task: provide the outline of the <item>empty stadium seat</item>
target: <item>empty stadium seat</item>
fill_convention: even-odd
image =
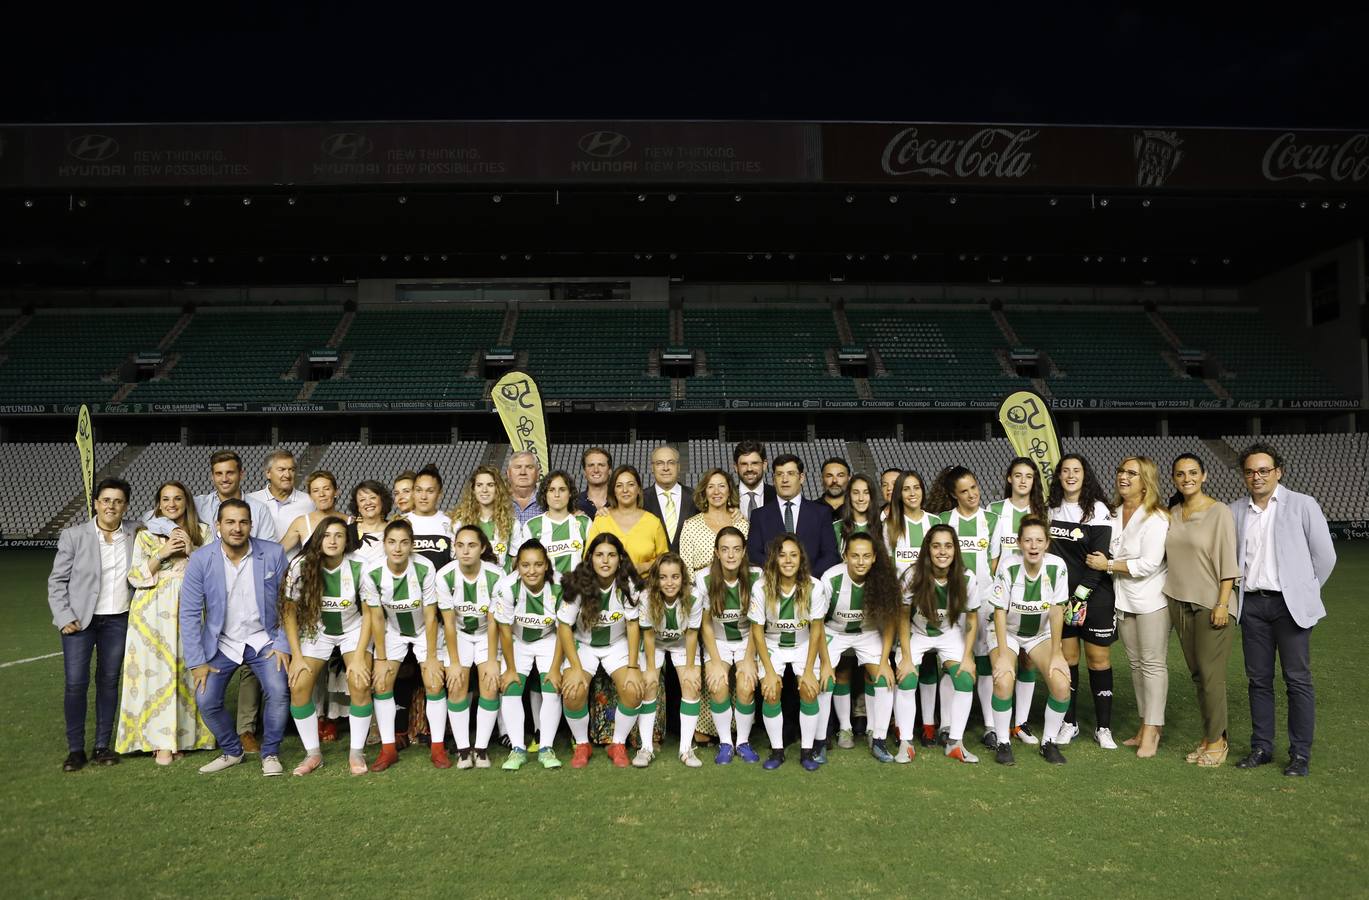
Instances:
[[[831,310],[824,305],[789,302],[782,305],[758,305],[741,308],[686,307],[683,312],[685,345],[706,353],[708,375],[687,378],[685,399],[720,402],[733,399],[857,399],[853,379],[828,375],[825,356],[827,350],[840,344]]]
[[[1217,360],[1227,373],[1218,382],[1236,399],[1328,399],[1344,397],[1344,392],[1329,381],[1296,346],[1290,345],[1286,337],[1259,317],[1244,310],[1205,310],[1200,312],[1165,309],[1163,315],[1164,319],[1186,347],[1205,351]]]

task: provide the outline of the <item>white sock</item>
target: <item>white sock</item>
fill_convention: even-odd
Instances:
[[[936,725],[936,707],[938,687],[938,683],[949,685],[949,679],[943,674],[939,682],[923,683],[919,680],[917,691],[919,704],[922,710],[923,725]],[[944,711],[949,708],[949,697],[944,697],[942,707]],[[906,740],[912,740],[912,736],[901,732],[901,736]]]
[[[816,740],[826,740],[829,730],[830,716],[834,697],[833,693],[824,691],[819,693],[818,702],[818,710],[816,728]]]
[[[539,706],[539,730],[538,741],[540,749],[549,749],[553,747],[557,730],[562,713],[562,702],[559,694],[543,691],[541,695],[541,700]]]
[[[687,751],[692,748],[694,732],[698,721],[700,709],[700,700],[688,701],[682,699],[680,715],[680,748],[679,752],[682,756]]]
[[[589,725],[588,706],[577,711],[579,715],[573,715],[570,709],[565,710],[565,718],[573,739],[576,744],[588,743],[588,729]]]
[[[893,709],[893,692],[889,686],[876,686],[874,695],[869,705],[871,706],[869,722],[874,738],[882,740],[887,737],[891,717]]]
[[[521,694],[511,695],[506,693],[501,700],[501,710],[513,748],[524,747],[524,714]]]
[[[358,715],[349,712],[349,725],[350,729],[349,746],[352,751],[363,751],[368,733],[372,714]]]
[[[733,744],[732,726],[733,710],[729,697],[720,709],[717,704],[711,704],[710,708],[719,738],[721,744]]]
[[[1045,712],[1044,729],[1041,739],[1044,742],[1048,741],[1054,742],[1063,723],[1066,710],[1055,711],[1048,702]]]
[[[376,721],[382,743],[393,745],[395,741],[395,722],[397,705],[392,691],[390,696],[385,698],[375,697],[373,701]]]
[[[1021,725],[1028,720],[1030,714],[1032,702],[1036,685],[1036,681],[1024,682],[1018,678],[1015,688],[1015,706],[1014,725]]]
[[[497,697],[487,700],[480,698],[477,702],[475,748],[481,750],[487,749],[490,739],[501,713],[502,703]]]
[[[440,695],[435,699],[429,696],[426,700],[425,710],[430,732],[431,746],[441,746],[445,740],[447,720],[446,695]]]
[[[974,691],[953,691],[949,728],[949,740],[954,743],[961,740],[974,704],[975,695]]]
[[[996,734],[997,740],[999,744],[1009,743],[1011,737],[1010,720],[1012,713],[1011,707],[1010,709],[996,710],[993,711],[993,727]]]
[[[449,702],[447,713],[456,747],[460,750],[470,749],[470,702],[468,698],[459,711],[452,709]]]
[[[832,706],[837,714],[839,730],[852,730],[852,701],[849,691],[849,684],[845,684],[846,691],[840,694],[834,693],[832,699]]]
[[[766,714],[762,715],[763,722],[772,750],[782,750],[784,746],[783,741],[783,713],[781,709],[773,716]],[[778,702],[774,707],[779,708]]]
[[[739,700],[735,713],[736,745],[749,744],[755,717],[755,698],[749,705],[749,711],[743,711]]]
[[[917,689],[899,689],[894,692],[893,707],[894,716],[901,740],[908,741],[914,741],[914,724],[916,719],[918,694]],[[928,717],[928,712],[924,710],[924,717]]]
[[[318,717],[316,705],[311,702],[309,707],[311,711],[304,717],[294,717],[294,723],[307,756],[314,756],[319,754],[320,743],[318,729]]]
[[[940,704],[940,728],[949,729],[955,691],[953,681],[943,668],[942,673],[937,685],[937,691]],[[937,717],[924,708],[923,713],[924,723],[928,720],[936,721]]]
[[[654,726],[657,709],[657,701],[653,699],[644,701],[640,706],[637,721],[640,734],[641,747],[649,751],[654,751]]]
[[[992,676],[978,676],[976,680],[976,692],[978,696],[980,711],[986,726],[993,722],[992,697],[993,681]]]
[[[613,736],[613,743],[620,744],[625,744],[639,718],[640,707],[635,707],[626,712],[621,700],[616,708]],[[645,738],[642,746],[649,746]]]
[[[815,738],[819,718],[817,710],[805,711],[806,704],[800,702],[800,733],[802,749],[812,749]]]

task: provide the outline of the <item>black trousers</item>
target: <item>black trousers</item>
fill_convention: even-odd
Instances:
[[[1288,699],[1288,734],[1290,754],[1309,758],[1315,727],[1315,694],[1310,666],[1310,628],[1299,627],[1291,617],[1281,594],[1273,592],[1245,592],[1240,621],[1252,719],[1251,747],[1273,753],[1275,728],[1274,673],[1276,653],[1281,666]]]

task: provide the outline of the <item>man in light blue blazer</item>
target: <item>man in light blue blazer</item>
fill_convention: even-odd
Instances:
[[[224,707],[226,688],[235,670],[248,665],[261,683],[264,695],[264,732],[261,747],[263,775],[282,775],[278,752],[288,717],[288,685],[289,647],[276,613],[280,585],[287,568],[287,558],[279,543],[250,537],[253,509],[242,499],[227,499],[219,505],[217,521],[220,539],[191,554],[181,591],[179,617],[187,667],[192,671],[199,710],[216,738],[223,755],[198,770],[206,775],[240,764],[244,753],[234,720]]]
[[[1310,667],[1310,636],[1312,627],[1326,614],[1320,592],[1334,570],[1336,555],[1326,520],[1315,498],[1281,487],[1282,461],[1275,447],[1256,442],[1241,453],[1241,469],[1250,495],[1231,504],[1236,526],[1238,567],[1241,573],[1235,614],[1241,628],[1252,720],[1251,752],[1236,765],[1247,770],[1273,761],[1275,721],[1274,670],[1276,654],[1281,663],[1288,697],[1289,760],[1284,775],[1307,776],[1315,724],[1315,696]]]

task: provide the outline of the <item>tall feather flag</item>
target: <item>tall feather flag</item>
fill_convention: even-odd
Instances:
[[[1061,451],[1055,423],[1044,399],[1034,392],[1023,390],[1009,395],[1000,405],[998,416],[999,422],[1017,455],[1029,458],[1035,462],[1041,474],[1043,491],[1048,491],[1061,458]]]
[[[492,400],[508,435],[513,452],[530,452],[535,455],[541,472],[546,473],[549,467],[548,444],[543,404],[538,386],[533,378],[525,372],[515,370],[507,373],[497,381],[492,392]]]
[[[88,407],[83,404],[79,411],[75,440],[79,453],[80,463],[84,486],[87,512],[93,515],[92,502],[93,478],[94,474],[93,433],[90,415]]]

